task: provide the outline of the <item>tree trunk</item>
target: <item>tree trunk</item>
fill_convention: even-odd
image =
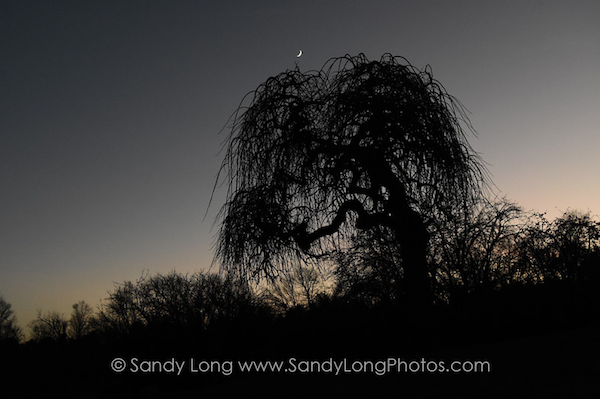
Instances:
[[[385,187],[390,194],[384,206],[389,218],[386,224],[392,228],[401,248],[402,265],[404,274],[404,290],[410,306],[419,309],[431,304],[433,298],[427,262],[427,251],[429,236],[426,225],[421,215],[410,206],[405,187],[392,170],[385,160],[385,156],[376,150],[370,150],[363,149],[360,154],[359,160],[368,172],[370,182],[372,187]]]
[[[432,301],[432,296],[430,278],[428,271],[427,256],[427,249],[429,238],[429,234],[421,217],[414,210],[407,208],[402,212],[402,216],[394,228],[396,238],[400,244],[403,270],[404,274],[404,284],[407,300],[409,305],[414,307],[421,308],[429,305]]]

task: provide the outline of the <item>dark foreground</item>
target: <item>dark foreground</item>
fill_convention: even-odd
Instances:
[[[242,395],[255,397],[346,396],[425,398],[498,398],[599,397],[600,351],[597,304],[590,296],[565,298],[554,292],[538,292],[493,298],[479,298],[456,309],[435,308],[421,314],[409,316],[403,309],[355,307],[329,303],[312,310],[298,310],[278,319],[241,320],[215,327],[209,331],[195,331],[184,326],[161,326],[151,329],[142,327],[125,335],[92,334],[77,341],[52,341],[3,346],[0,374],[3,398],[38,397],[42,395],[65,398],[192,398]],[[241,371],[238,362],[280,361],[284,367],[279,371]],[[445,371],[454,360],[469,370],[460,372]],[[490,370],[473,370],[475,361],[486,362]],[[115,358],[123,359],[124,370],[116,373],[110,366],[121,367]],[[411,369],[398,371],[399,359],[410,365]],[[330,365],[344,361],[346,365],[337,372]],[[175,361],[182,365],[179,374],[173,368]]]

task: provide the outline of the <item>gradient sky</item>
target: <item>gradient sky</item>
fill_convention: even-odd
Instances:
[[[258,1],[0,1],[0,294],[11,304],[22,326],[34,319],[36,309],[70,314],[70,305],[82,299],[95,306],[117,282],[139,278],[144,269],[154,272],[191,272],[208,268],[212,259],[213,222],[225,196],[219,190],[204,222],[204,216],[221,159],[219,152],[226,132],[218,134],[244,95],[269,77],[299,64],[301,70],[319,69],[329,57],[362,53],[375,60],[387,52],[403,56],[420,69],[430,63],[435,77],[470,110],[472,122],[479,135],[470,142],[487,163],[499,191],[528,210],[545,211],[553,218],[569,208],[600,213],[600,3],[596,1]],[[301,48],[305,55],[295,58]]]

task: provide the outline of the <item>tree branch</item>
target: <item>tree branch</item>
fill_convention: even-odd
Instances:
[[[356,198],[345,202],[341,205],[332,221],[329,225],[323,226],[310,233],[307,232],[307,223],[305,222],[299,225],[292,234],[297,243],[302,251],[308,251],[312,243],[323,237],[333,234],[338,231],[340,227],[346,220],[346,214],[350,211],[354,211],[358,216],[356,224],[356,228],[363,230],[369,229],[378,224],[387,224],[385,220],[389,217],[382,213],[369,214],[364,208],[362,204]]]

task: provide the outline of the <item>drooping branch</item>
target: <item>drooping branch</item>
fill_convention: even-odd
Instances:
[[[310,233],[307,232],[307,224],[303,223],[296,228],[293,234],[295,240],[303,251],[308,251],[312,243],[326,236],[329,236],[339,231],[342,224],[346,222],[347,212],[352,211],[358,215],[356,222],[356,228],[363,230],[369,229],[378,224],[386,224],[387,215],[380,213],[371,214],[366,211],[360,201],[353,199],[345,202],[339,207],[335,216],[330,224],[321,227]]]

